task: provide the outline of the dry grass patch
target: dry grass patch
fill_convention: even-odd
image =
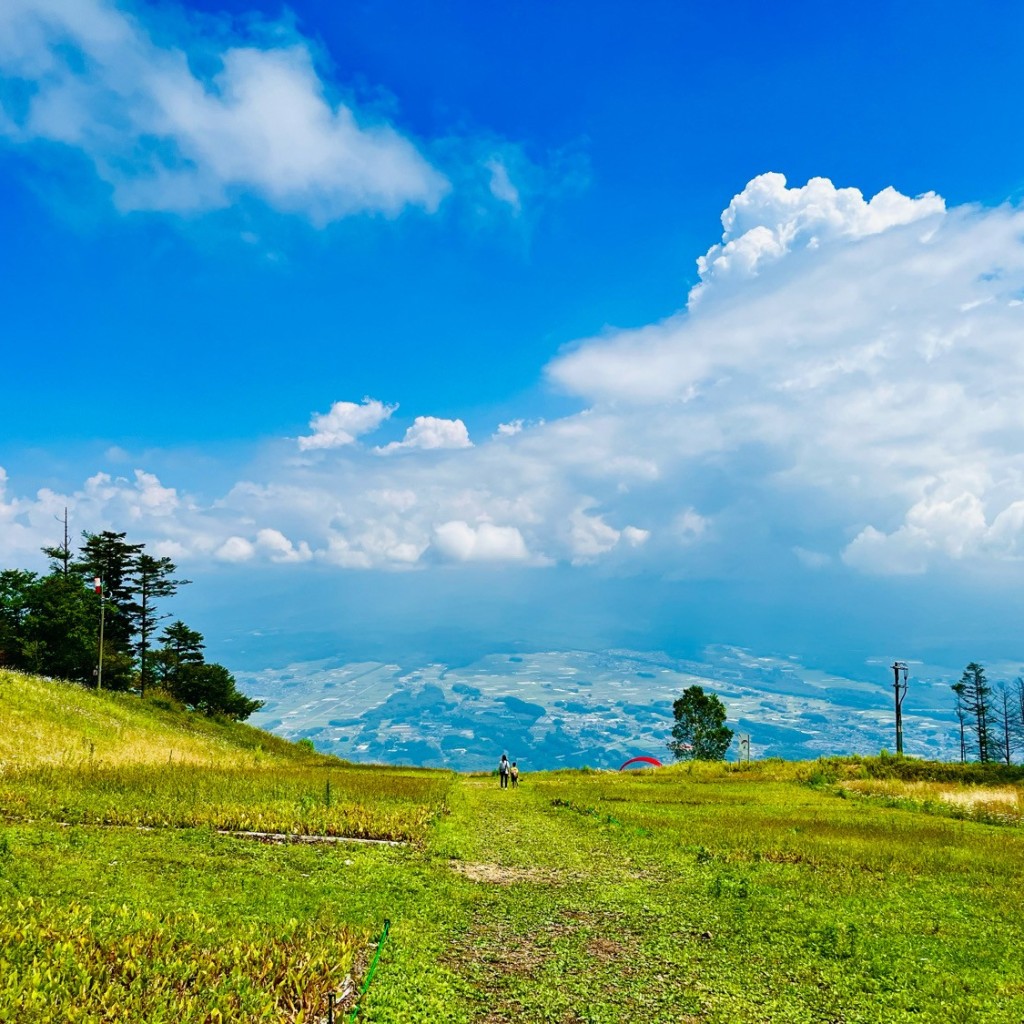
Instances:
[[[1020,814],[1024,809],[1021,790],[1010,787],[995,789],[972,787],[973,788],[943,791],[938,794],[939,798],[953,804],[973,808],[981,806],[1002,808],[1007,812]]]
[[[517,867],[488,863],[475,863],[452,860],[448,863],[452,870],[473,881],[501,885],[511,885],[524,882],[553,884],[560,882],[565,873],[556,869],[535,867]]]
[[[997,786],[967,785],[943,782],[888,780],[860,780],[843,783],[841,790],[862,796],[909,802],[925,809],[947,807],[958,810],[968,817],[1012,824],[1024,823],[1024,787],[1009,785]]]
[[[596,959],[606,961],[618,960],[625,954],[626,948],[622,943],[603,936],[594,936],[587,944],[587,954]]]

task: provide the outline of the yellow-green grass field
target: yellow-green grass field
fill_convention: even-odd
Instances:
[[[10,674],[0,678],[0,1020],[101,1022],[326,1021],[332,993],[337,1020],[388,1022],[681,1022],[790,1024],[918,1021],[1018,1024],[1024,1019],[1024,930],[1020,898],[1024,859],[1019,770],[922,764],[895,758],[678,766],[629,774],[587,771],[530,774],[516,790],[501,790],[494,777],[351,765],[292,746],[251,729],[210,721],[166,707]],[[386,839],[402,844],[254,841],[221,830],[274,832],[306,837]],[[372,983],[357,1003],[386,918],[392,922]]]

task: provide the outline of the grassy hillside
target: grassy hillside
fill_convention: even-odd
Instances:
[[[87,690],[76,684],[48,680],[0,669],[0,764],[75,764],[92,760],[110,764],[156,764],[169,762],[227,766],[250,763],[257,752],[274,761],[297,761],[309,754],[292,744],[241,723],[222,722],[175,709],[168,700],[141,700],[133,695]]]
[[[1018,909],[1024,864],[1020,773],[889,759],[681,766],[638,773],[554,772],[527,776],[518,790],[502,791],[491,777],[351,765],[255,743],[252,731],[229,735],[123,698],[102,698],[13,677],[1,685],[34,693],[39,725],[22,701],[23,736],[57,731],[66,738],[64,760],[6,753],[0,784],[0,1020],[102,1022],[325,1021],[331,992],[349,1020],[386,918],[393,922],[373,980],[354,1019],[381,1022],[656,1024],[886,1024],[905,1021],[1017,1024],[1024,1018],[1024,926]],[[262,843],[221,833],[258,825],[271,832],[398,839],[406,845]],[[176,721],[210,749],[187,764],[166,754],[185,745]],[[82,759],[82,748],[101,737],[111,754]],[[160,738],[162,758],[146,748],[147,729]]]

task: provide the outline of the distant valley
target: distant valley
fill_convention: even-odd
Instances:
[[[238,674],[245,692],[266,702],[251,723],[290,739],[310,738],[319,749],[359,762],[406,763],[468,771],[492,768],[503,750],[526,771],[564,767],[616,768],[629,757],[642,754],[667,759],[666,745],[672,723],[672,702],[688,686],[699,684],[721,696],[737,736],[749,734],[751,757],[814,758],[830,754],[871,753],[894,748],[891,676],[884,662],[867,666],[861,679],[837,676],[803,666],[793,659],[758,656],[736,647],[711,647],[697,660],[680,660],[660,653],[559,651],[526,654],[492,654],[461,667],[433,664],[413,667],[377,662],[304,662],[283,669]],[[910,688],[904,706],[905,751],[910,755],[950,759],[960,754],[950,685],[960,671],[912,665]],[[735,739],[728,759],[740,756]]]

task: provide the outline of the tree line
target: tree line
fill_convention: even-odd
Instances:
[[[959,725],[960,757],[962,762],[967,760],[968,751],[976,752],[978,762],[1002,761],[1009,765],[1016,751],[1024,741],[1024,679],[1017,677],[1011,685],[1005,682],[989,683],[983,666],[972,661],[965,669],[959,682],[951,686],[955,696],[955,710]]]
[[[176,578],[177,567],[170,558],[147,554],[144,544],[128,542],[126,532],[82,533],[82,543],[75,551],[69,541],[65,516],[63,542],[42,549],[49,560],[49,570],[44,574],[18,569],[0,570],[0,665],[111,690],[138,692],[142,696],[157,688],[191,709],[243,721],[263,705],[240,692],[231,673],[222,665],[205,661],[203,636],[178,619],[160,628],[170,616],[161,612],[162,602],[192,581]]]
[[[980,763],[1003,761],[1008,765],[1024,746],[1024,678],[1018,677],[1011,683],[1001,682],[989,683],[983,666],[972,661],[965,669],[960,680],[951,687],[955,697],[955,710],[959,726],[960,760],[963,764],[973,754]],[[690,686],[673,705],[674,723],[668,748],[677,760],[722,760],[732,740],[734,732],[726,727],[726,709],[718,697],[699,686]]]

